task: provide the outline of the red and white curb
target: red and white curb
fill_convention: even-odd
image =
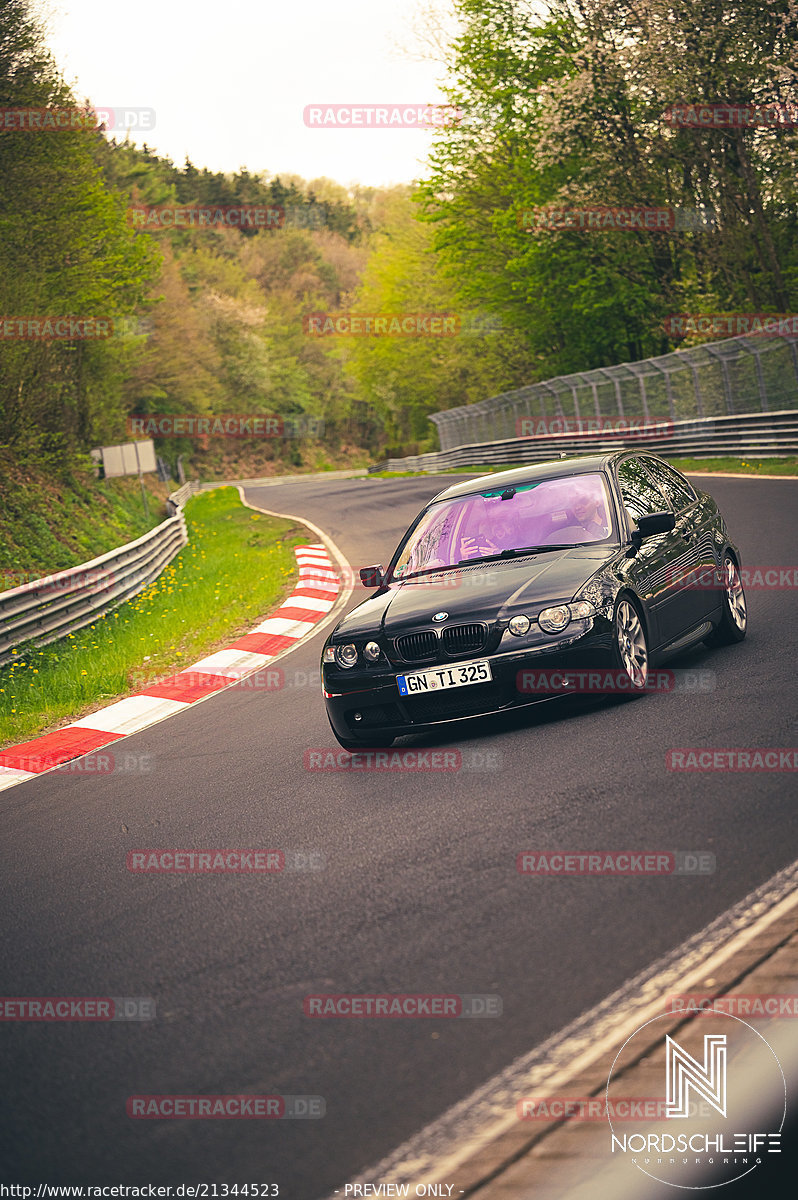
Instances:
[[[300,576],[297,587],[276,611],[233,644],[132,695],[53,732],[0,751],[0,791],[57,768],[64,763],[111,744],[183,710],[214,693],[226,689],[264,667],[283,651],[301,641],[334,608],[342,585],[324,543],[314,543],[294,548]]]

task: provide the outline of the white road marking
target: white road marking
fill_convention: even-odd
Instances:
[[[138,731],[190,706],[187,702],[143,695],[123,699],[70,724],[67,728],[86,728],[101,732],[127,735]]]

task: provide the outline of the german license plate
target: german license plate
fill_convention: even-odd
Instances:
[[[483,660],[465,663],[397,676],[397,685],[402,696],[428,694],[433,691],[492,681],[491,663]]]

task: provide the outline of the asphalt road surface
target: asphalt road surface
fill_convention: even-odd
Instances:
[[[664,756],[670,747],[788,747],[795,739],[797,645],[794,590],[749,591],[750,634],[739,647],[691,650],[670,665],[716,673],[712,692],[651,695],[633,702],[559,701],[508,719],[470,723],[425,744],[472,750],[472,766],[492,751],[495,770],[395,774],[310,772],[302,766],[305,749],[334,746],[316,681],[323,632],[281,662],[287,686],[271,693],[238,686],[127,740],[123,749],[153,755],[150,775],[44,776],[1,794],[2,995],[150,997],[157,1002],[157,1019],[146,1023],[3,1023],[0,1155],[4,1183],[277,1183],[281,1196],[315,1200],[382,1156],[458,1100],[689,936],[798,856],[795,778],[783,773],[668,774]],[[290,482],[247,491],[250,502],[305,517],[329,533],[354,567],[385,561],[407,523],[446,479]],[[747,567],[797,566],[798,481],[700,480],[719,500]],[[705,850],[717,856],[716,874],[702,877],[532,879],[516,873],[517,852],[530,849]],[[491,1019],[314,1020],[303,1014],[303,996],[318,993],[488,993],[502,996],[503,1016]],[[320,852],[326,869],[264,876],[130,874],[124,858],[132,848],[274,847]],[[315,1120],[131,1120],[124,1105],[131,1094],[244,1094],[321,1095],[327,1115]]]

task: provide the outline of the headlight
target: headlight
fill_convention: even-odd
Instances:
[[[516,615],[508,622],[508,629],[510,633],[516,636],[522,636],[528,632],[531,623],[529,618],[525,615]]]
[[[335,647],[335,660],[338,666],[346,669],[354,667],[357,663],[358,657],[357,647],[353,644],[343,644]]]
[[[573,619],[587,619],[595,615],[596,611],[595,606],[590,602],[585,600],[573,603],[569,607]]]
[[[374,662],[378,660],[381,653],[379,645],[375,641],[370,641],[365,645],[363,653],[365,658],[370,662]]]
[[[557,633],[565,629],[572,619],[579,620],[585,620],[595,615],[596,610],[594,605],[587,601],[578,601],[567,605],[562,605],[542,610],[538,617],[540,628],[549,633]]]
[[[545,632],[552,633],[560,632],[567,626],[571,618],[570,608],[566,605],[543,609],[537,618],[540,626]]]

